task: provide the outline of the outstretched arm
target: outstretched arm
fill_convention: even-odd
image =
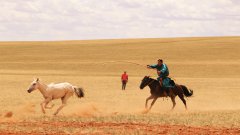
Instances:
[[[157,64],[153,65],[147,65],[147,68],[149,68],[153,69],[157,67]]]

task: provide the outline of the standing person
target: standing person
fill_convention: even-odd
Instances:
[[[125,90],[127,82],[128,82],[128,76],[126,72],[126,71],[122,74],[121,78],[122,84],[122,90]]]

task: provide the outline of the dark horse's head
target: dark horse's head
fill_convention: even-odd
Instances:
[[[142,80],[142,81],[140,85],[140,89],[142,89],[150,84],[153,80],[153,79],[148,76],[145,76]]]

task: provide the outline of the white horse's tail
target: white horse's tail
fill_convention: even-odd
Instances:
[[[84,96],[84,92],[83,88],[74,87],[74,91],[76,96],[79,98],[85,97]]]

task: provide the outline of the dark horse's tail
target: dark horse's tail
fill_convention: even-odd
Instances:
[[[183,91],[185,96],[187,97],[191,97],[193,94],[193,90],[189,89],[185,86],[184,85],[180,85],[180,87],[181,87]]]
[[[84,97],[84,92],[83,88],[76,88],[75,86],[74,91],[75,93],[78,98]]]

